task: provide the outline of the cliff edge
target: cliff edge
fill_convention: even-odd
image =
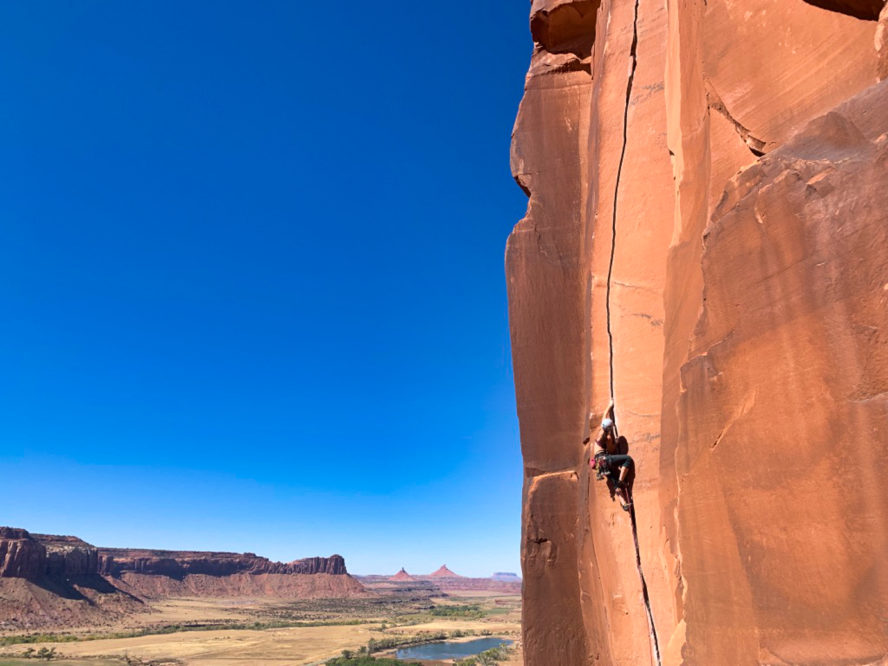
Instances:
[[[888,487],[881,472],[888,458],[888,80],[888,10],[882,0],[739,1],[532,0],[530,26],[534,48],[512,140],[512,173],[529,198],[527,212],[506,243],[506,266],[515,381],[524,468],[522,549],[525,659],[527,664],[872,664],[888,662]],[[589,412],[597,420],[611,397],[637,466],[633,514],[622,512],[588,467]]]
[[[290,599],[339,598],[365,595],[365,588],[348,573],[342,556],[314,557],[282,563],[249,553],[156,550],[146,549],[99,548],[73,536],[34,534],[20,528],[0,527],[0,631],[53,627],[100,626],[134,612],[150,610],[145,601],[173,597],[268,597]]]

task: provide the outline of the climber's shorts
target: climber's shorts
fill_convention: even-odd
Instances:
[[[628,455],[606,455],[606,463],[608,468],[615,469],[625,467],[631,470],[634,468],[634,460]]]
[[[620,472],[622,468],[627,468],[626,483],[631,486],[634,476],[634,460],[628,455],[615,454],[613,455],[600,456],[604,458],[603,465],[603,472],[610,481],[616,484],[620,477]]]

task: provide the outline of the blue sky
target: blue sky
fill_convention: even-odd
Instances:
[[[251,551],[281,560],[340,552],[354,573],[429,572],[444,562],[460,574],[479,575],[519,568],[521,467],[510,362],[503,257],[505,238],[527,203],[508,173],[508,142],[531,49],[526,6],[500,0],[471,4],[399,2],[58,2],[4,2],[0,10],[0,120],[5,159],[0,162],[0,301],[4,314],[0,335],[0,454],[4,491],[0,522],[40,532],[75,534],[99,545]]]

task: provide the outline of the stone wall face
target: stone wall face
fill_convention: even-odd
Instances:
[[[46,549],[34,539],[26,530],[6,527],[0,527],[0,577],[9,577],[32,578],[42,575],[46,567]]]
[[[888,321],[888,213],[885,145],[888,120],[886,12],[861,3],[669,0],[665,3],[535,1],[530,12],[534,51],[513,136],[512,171],[529,196],[528,212],[508,240],[506,255],[517,401],[525,466],[523,540],[526,661],[530,664],[644,664],[667,664],[873,663],[888,654],[888,560],[886,483],[879,472],[888,460]],[[634,522],[589,475],[586,414],[598,418],[613,393],[617,420],[637,463]],[[637,570],[633,526],[644,577]]]
[[[98,548],[76,537],[55,535],[32,534],[20,528],[0,527],[0,577],[17,577],[37,580],[44,577],[57,578],[97,575],[119,576],[125,573],[132,573],[165,576],[180,579],[187,575],[196,574],[220,577],[238,574],[273,574],[292,575],[314,574],[347,575],[344,558],[339,555],[306,558],[286,563],[274,562],[251,553],[187,551],[170,551],[139,549]]]
[[[287,563],[275,562],[251,553],[206,552],[198,551],[169,551],[133,549],[99,548],[99,574],[118,576],[127,572],[143,574],[162,575],[177,578],[192,574],[216,576],[226,576],[236,574],[324,574],[347,575],[344,559],[339,555],[301,559]]]

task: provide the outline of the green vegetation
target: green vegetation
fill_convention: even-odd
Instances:
[[[500,646],[485,651],[475,656],[460,660],[455,662],[457,666],[493,666],[497,663],[508,659],[513,648],[504,646]]]
[[[366,648],[368,654],[380,651],[421,644],[447,639],[450,635],[446,632],[420,632],[411,636],[401,636],[379,639],[375,639],[371,638],[368,642]]]
[[[0,636],[0,646],[16,646],[16,653],[0,654],[0,666],[36,666],[42,659],[73,666],[165,666],[183,662],[175,660],[182,654],[176,646],[181,642],[208,640],[212,637],[174,635],[169,638],[170,653],[167,658],[98,656],[77,657],[77,653],[90,654],[89,648],[58,646],[60,652],[75,651],[71,656],[57,655],[53,646],[39,644],[56,643],[64,644],[101,639],[135,639],[143,636],[206,631],[259,630],[310,627],[346,627],[329,630],[335,633],[335,650],[350,647],[342,656],[327,662],[331,666],[386,666],[391,665],[404,666],[405,662],[393,660],[389,650],[449,639],[491,635],[502,623],[488,624],[488,618],[495,621],[509,613],[520,614],[520,600],[516,597],[495,598],[479,597],[447,598],[412,589],[391,593],[385,587],[385,594],[348,599],[286,600],[223,607],[230,620],[220,619],[218,615],[194,616],[192,601],[183,606],[189,613],[183,616],[179,605],[173,605],[168,615],[153,620],[154,624],[137,627],[96,627],[93,634],[76,630],[47,631]],[[367,625],[375,637],[359,648],[344,636],[351,635],[348,625]],[[496,654],[489,651],[463,661],[465,665],[484,666],[495,663]],[[316,660],[322,659],[331,652],[322,647],[312,656]],[[428,628],[414,626],[435,622],[433,631],[417,631]],[[273,641],[274,633],[256,637],[261,641]],[[207,612],[214,612],[220,605],[207,604]]]
[[[176,659],[144,660],[136,657],[126,656],[125,659],[126,666],[174,666],[182,663],[180,660]]]
[[[290,621],[280,620],[245,622],[229,622],[161,625],[128,631],[80,635],[72,634],[38,633],[0,637],[0,646],[54,642],[71,642],[92,640],[129,638],[192,631],[231,630],[261,630],[296,627],[341,626],[367,624],[371,620],[355,619],[344,619],[340,620],[308,621]]]
[[[502,616],[521,609],[518,597],[501,599],[480,598],[464,598],[462,605],[440,604],[431,592],[412,590],[403,592],[386,590],[385,594],[381,596],[341,599],[294,600],[264,609],[264,613],[272,618],[287,621],[320,621],[344,616],[385,623],[381,630],[396,627],[406,627],[438,620],[481,620],[493,616]]]
[[[483,611],[479,604],[469,604],[467,605],[435,606],[430,611],[431,615],[437,617],[452,617],[478,619],[484,617],[486,612],[488,613],[491,611]]]
[[[326,666],[423,666],[418,662],[405,662],[400,660],[384,658],[376,658],[369,656],[342,656],[326,662]]]
[[[71,634],[35,633],[24,635],[13,635],[0,637],[0,646],[6,646],[16,644],[25,644],[51,642],[70,642],[82,640],[84,638]]]
[[[23,652],[21,656],[27,659],[36,659],[48,661],[56,658],[56,648],[50,648],[43,647],[38,650],[33,648],[29,648]]]

